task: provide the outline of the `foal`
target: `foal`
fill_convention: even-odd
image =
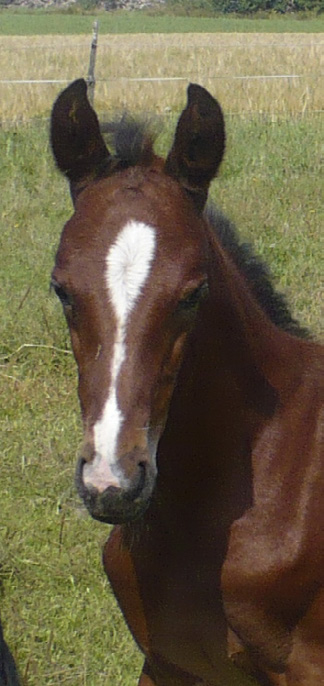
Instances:
[[[104,549],[104,566],[129,628],[146,657],[139,686],[241,686],[253,683],[287,686],[317,686],[324,682],[323,577],[323,490],[321,417],[323,352],[319,345],[278,327],[245,273],[225,248],[203,212],[210,184],[222,160],[226,140],[222,110],[210,94],[196,84],[188,87],[188,102],[179,119],[172,147],[166,160],[155,157],[149,139],[144,137],[129,159],[119,151],[111,156],[101,135],[97,117],[87,101],[85,81],[76,81],[62,93],[53,107],[51,139],[57,166],[68,178],[76,211],[63,229],[51,282],[63,305],[79,373],[79,394],[84,427],[84,443],[77,469],[77,487],[92,517],[115,525]]]

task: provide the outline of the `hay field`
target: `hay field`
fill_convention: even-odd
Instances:
[[[96,69],[96,106],[100,113],[123,108],[161,113],[178,109],[183,102],[184,85],[189,81],[199,82],[216,95],[227,113],[247,114],[252,113],[290,116],[324,109],[323,81],[324,47],[324,33],[279,34],[249,33],[207,34],[138,34],[99,36]],[[90,46],[90,36],[2,36],[1,41],[2,78],[9,80],[71,80],[87,74]],[[0,120],[4,123],[27,120],[35,116],[46,117],[57,94],[66,84],[33,83],[25,84],[1,82],[0,87]],[[245,79],[232,77],[254,77],[296,74],[300,78],[257,78]],[[148,79],[153,78],[161,81],[135,81],[139,78]],[[170,77],[181,80],[162,81]]]

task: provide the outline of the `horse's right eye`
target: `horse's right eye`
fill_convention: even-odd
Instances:
[[[51,286],[60,300],[62,305],[64,309],[71,307],[72,307],[72,297],[61,285],[54,281],[51,281]]]

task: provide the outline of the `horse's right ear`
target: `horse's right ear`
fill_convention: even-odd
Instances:
[[[84,185],[97,176],[110,158],[110,154],[101,135],[98,119],[87,98],[87,86],[83,78],[75,81],[64,90],[58,97],[53,107],[51,119],[51,144],[54,157],[58,167],[70,181],[72,197],[74,193],[74,188],[80,184]]]

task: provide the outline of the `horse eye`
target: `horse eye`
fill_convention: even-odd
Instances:
[[[72,305],[72,298],[71,296],[61,285],[54,281],[51,281],[51,286],[60,300],[62,305],[64,308],[71,307]]]
[[[208,291],[208,286],[207,282],[204,282],[201,284],[186,296],[179,302],[179,307],[181,311],[188,311],[193,310],[198,307],[202,299],[207,295]]]

